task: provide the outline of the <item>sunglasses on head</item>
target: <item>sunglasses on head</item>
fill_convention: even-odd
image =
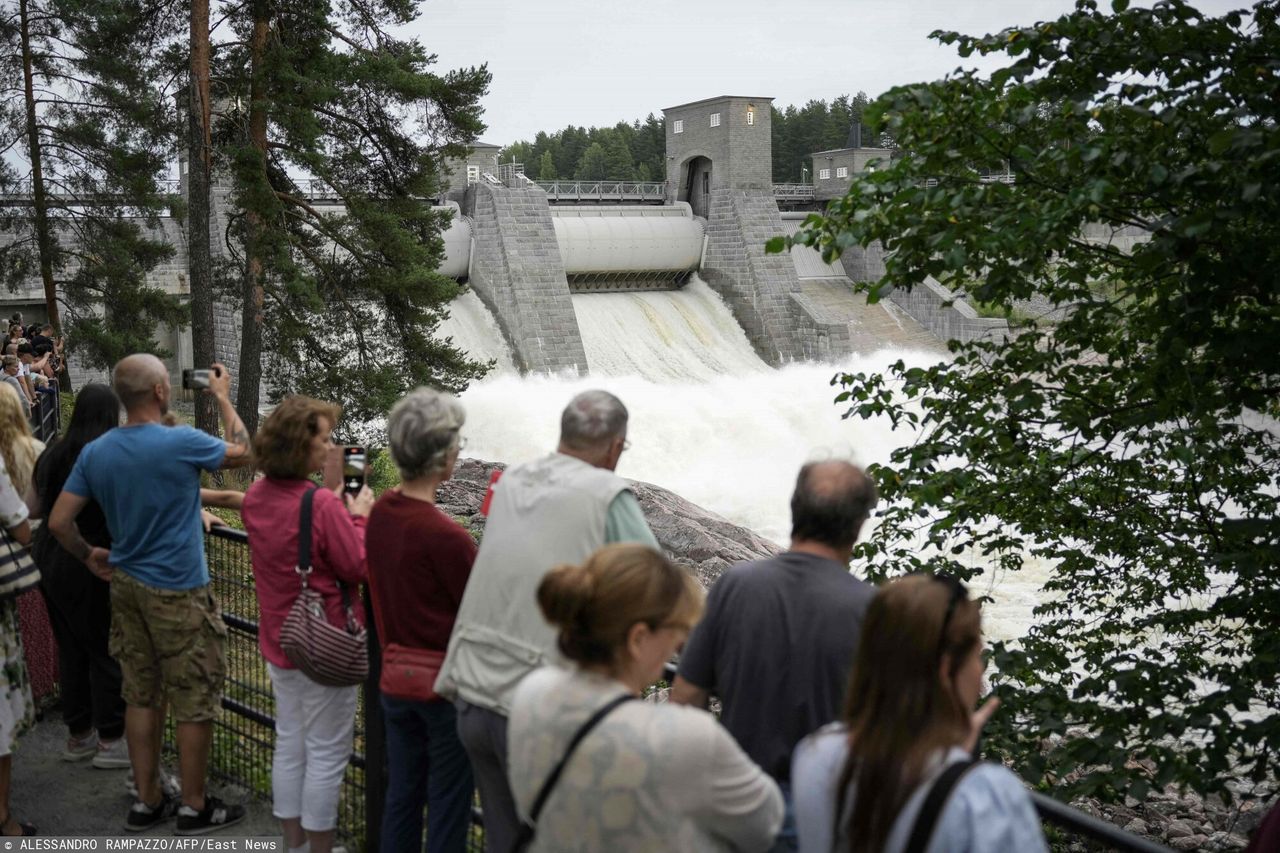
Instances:
[[[951,591],[949,601],[942,624],[939,639],[938,657],[941,658],[944,650],[949,624],[958,605],[961,600],[967,600],[967,590],[964,585],[959,579],[944,573],[929,575],[933,580],[949,587]]]

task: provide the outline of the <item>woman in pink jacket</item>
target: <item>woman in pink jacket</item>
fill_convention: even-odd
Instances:
[[[328,853],[332,849],[341,782],[351,753],[358,688],[320,686],[292,665],[281,649],[279,631],[302,586],[298,572],[300,507],[304,493],[317,487],[307,477],[322,468],[332,446],[331,432],[340,415],[340,406],[294,395],[285,399],[266,419],[252,442],[256,465],[265,475],[246,492],[242,512],[249,541],[260,612],[259,645],[267,664],[276,700],[276,741],[272,774],[274,815],[282,820],[284,837],[290,849],[309,848],[310,853]],[[339,583],[346,585],[358,621],[365,621],[357,586],[366,580],[364,524],[374,499],[366,486],[357,496],[344,499],[325,489],[316,489],[312,505],[310,586],[322,595],[330,624],[346,625],[346,615]]]

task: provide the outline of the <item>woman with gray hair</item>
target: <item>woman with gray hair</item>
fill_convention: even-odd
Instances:
[[[469,760],[457,735],[454,704],[434,695],[434,674],[445,651],[478,548],[468,532],[435,505],[437,488],[451,477],[463,443],[460,431],[466,416],[458,400],[427,388],[418,388],[399,401],[389,414],[388,429],[391,456],[401,475],[401,485],[384,493],[371,512],[367,530],[369,580],[378,634],[383,648],[382,704],[386,728],[388,781],[381,839],[381,853],[421,852],[423,807],[427,809],[427,853],[465,850],[474,786]]]

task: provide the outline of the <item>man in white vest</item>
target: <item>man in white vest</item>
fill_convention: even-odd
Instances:
[[[520,824],[507,780],[507,719],[515,686],[530,670],[558,659],[554,631],[540,615],[535,593],[546,572],[559,565],[580,563],[605,543],[638,542],[660,550],[626,481],[613,473],[626,446],[628,412],[620,400],[605,391],[593,390],[578,394],[563,412],[558,450],[541,459],[507,470],[494,486],[482,543],[466,588],[435,689],[441,695],[455,700],[458,710],[458,732],[471,762],[484,812],[486,850],[506,852],[514,841]]]

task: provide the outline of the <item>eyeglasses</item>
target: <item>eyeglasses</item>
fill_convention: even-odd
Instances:
[[[949,624],[960,601],[967,600],[967,590],[959,579],[947,574],[932,574],[932,579],[950,587],[951,591],[950,599],[943,620],[940,633],[938,647],[938,658],[941,659],[946,641],[947,631]]]

